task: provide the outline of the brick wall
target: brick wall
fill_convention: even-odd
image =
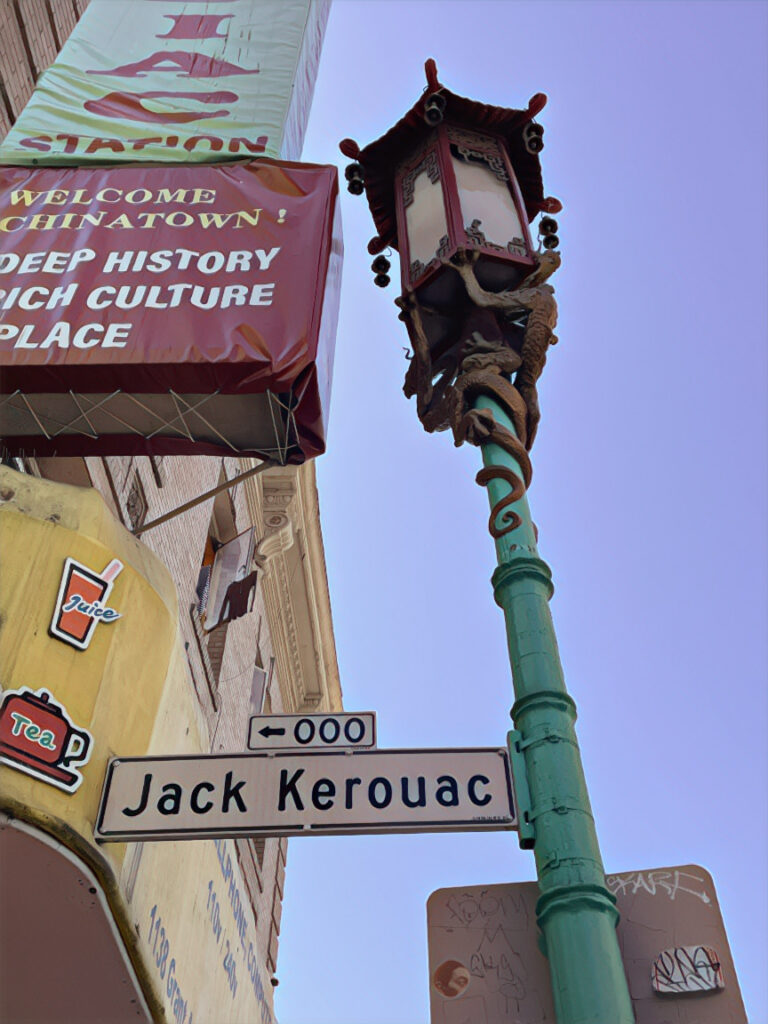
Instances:
[[[36,80],[40,73],[51,64],[90,0],[0,0],[0,137],[4,136],[18,117],[30,97]]]

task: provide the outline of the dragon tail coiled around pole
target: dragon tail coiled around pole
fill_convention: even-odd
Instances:
[[[519,476],[507,467],[495,466],[483,468],[476,476],[476,482],[482,486],[487,486],[493,479],[499,479],[508,483],[512,487],[511,491],[494,505],[490,514],[488,527],[490,533],[494,539],[498,539],[518,528],[522,523],[521,517],[512,509],[507,507],[522,498],[525,493],[525,485]]]
[[[519,463],[523,479],[510,468],[496,465],[483,468],[476,476],[476,482],[482,486],[487,486],[492,480],[499,479],[509,484],[511,488],[510,492],[494,504],[489,517],[489,531],[494,539],[498,539],[518,528],[523,521],[515,511],[508,507],[523,497],[532,479],[532,467],[529,455],[523,444],[508,430],[495,422],[489,435],[482,444],[496,444]]]

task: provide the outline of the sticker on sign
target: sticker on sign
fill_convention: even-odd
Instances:
[[[359,712],[355,713],[292,715],[266,715],[251,717],[250,722],[247,749],[254,750],[297,748],[374,748],[376,744],[375,712]]]
[[[95,834],[100,841],[117,841],[256,836],[328,835],[409,832],[497,830],[514,828],[517,824],[508,756],[503,748],[466,749],[314,751],[113,759],[108,766]]]

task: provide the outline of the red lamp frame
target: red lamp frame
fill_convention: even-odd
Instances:
[[[536,265],[524,202],[503,137],[493,133],[475,130],[448,120],[439,124],[413,155],[399,165],[394,175],[397,234],[400,251],[402,290],[412,290],[426,284],[433,274],[441,269],[443,260],[449,259],[460,249],[473,249],[506,267],[513,266],[520,271],[519,278],[530,272]],[[523,234],[510,240],[506,247],[486,240],[482,231],[475,231],[463,222],[461,203],[451,152],[451,145],[459,145],[481,159],[508,187]],[[440,239],[434,258],[425,264],[411,259],[406,213],[413,193],[409,186],[424,169],[432,181],[440,182],[448,232]]]

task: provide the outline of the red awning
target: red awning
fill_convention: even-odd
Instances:
[[[324,451],[340,280],[342,250],[338,220],[336,171],[333,167],[262,160],[214,166],[139,166],[96,168],[0,168],[0,434],[10,454],[63,455],[146,454],[234,454],[266,456],[285,462],[301,462]]]

